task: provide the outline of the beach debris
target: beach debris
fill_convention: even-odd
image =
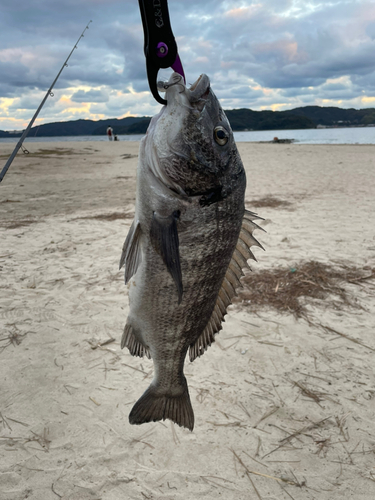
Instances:
[[[136,155],[128,153],[125,153],[121,155],[121,158],[126,159],[131,159],[136,157],[139,155]],[[115,178],[130,178],[129,176],[127,177],[123,176],[119,176]]]
[[[31,430],[32,435],[33,436],[27,439],[26,438],[26,443],[34,442],[39,444],[43,451],[48,452],[50,447],[51,441],[49,438],[49,428],[44,428],[42,434],[39,434]]]
[[[14,220],[15,219],[0,221],[0,227],[3,227],[7,229],[17,229],[21,227],[28,226],[39,222],[39,220],[35,218],[29,218]]]
[[[71,220],[93,220],[108,221],[112,221],[122,219],[132,219],[134,215],[134,212],[128,212],[122,211],[124,212],[116,212],[104,213],[92,215],[77,217]]]
[[[271,195],[270,195],[257,199],[253,199],[250,201],[245,200],[247,204],[248,203],[252,206],[250,207],[259,208],[281,208],[290,209],[293,205],[294,204],[286,200],[281,199]]]
[[[112,338],[110,338],[104,341],[94,342],[90,342],[89,340],[90,346],[91,344],[91,349],[96,350],[94,349],[100,348],[113,342],[115,342],[116,339]]]
[[[90,396],[89,395],[89,399],[97,406],[101,406],[101,403],[98,403],[95,399]]]
[[[238,453],[232,449],[230,449],[236,461],[241,465],[244,470],[246,475],[250,482],[259,500],[263,500],[261,495],[259,491],[255,485],[251,477],[252,475],[261,477],[275,481],[282,484],[283,483],[289,485],[295,486],[301,488],[306,486],[306,480],[299,481],[291,469],[290,473],[293,477],[293,478],[286,474],[282,474],[278,477],[256,471],[250,470]],[[246,452],[242,452],[248,456],[250,456]],[[287,494],[292,498],[292,495]]]
[[[312,261],[306,261],[287,267],[280,267],[273,269],[266,269],[259,273],[247,274],[242,280],[244,287],[239,294],[239,299],[243,306],[252,308],[271,307],[282,313],[292,314],[297,318],[308,319],[309,315],[307,307],[310,301],[316,304],[316,300],[320,300],[322,305],[326,307],[336,307],[344,305],[355,308],[361,308],[360,304],[352,297],[344,285],[349,283],[360,286],[362,282],[375,278],[375,269],[361,269],[343,264],[335,266],[327,263]],[[324,300],[329,296],[335,298],[329,301]]]
[[[13,324],[8,324],[4,326],[8,327],[12,327],[9,330],[7,335],[0,337],[0,354],[9,346],[13,345],[14,347],[19,346],[25,337],[29,333],[36,333],[30,331],[22,332],[15,323]]]
[[[272,141],[271,141],[272,143],[289,144],[293,143],[296,140],[292,139],[286,139],[288,138],[282,139],[277,138],[279,137],[274,137]]]
[[[239,286],[243,268],[248,268],[247,259],[255,258],[250,249],[253,244],[262,248],[252,233],[258,227],[254,221],[260,217],[244,208],[244,195],[246,182],[244,170],[228,120],[210,87],[209,77],[202,75],[188,90],[180,74],[174,73],[168,82],[158,87],[166,93],[167,105],[152,119],[147,133],[140,146],[135,217],[125,242],[119,268],[125,265],[125,280],[129,288],[130,311],[120,347],[127,347],[133,356],[152,358],[154,363],[154,378],[150,386],[132,409],[129,418],[131,424],[169,419],[178,424],[192,430],[194,425],[194,416],[183,368],[187,350],[191,361],[202,355],[213,342]]]

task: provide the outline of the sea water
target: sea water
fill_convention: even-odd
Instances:
[[[252,142],[271,141],[276,137],[279,139],[293,139],[295,143],[306,144],[375,144],[375,127],[354,127],[350,128],[333,128],[311,129],[287,130],[265,131],[258,131],[234,132],[236,142]]]
[[[336,128],[285,130],[251,131],[234,132],[235,142],[255,142],[272,141],[276,137],[279,139],[291,139],[298,144],[375,144],[375,127],[355,127],[351,128]],[[101,136],[86,136],[26,137],[25,144],[32,142],[60,142],[75,141],[79,142],[86,141],[108,141],[107,135]],[[118,135],[119,141],[140,141],[143,135]],[[0,143],[12,143],[17,144],[19,138],[0,138]]]

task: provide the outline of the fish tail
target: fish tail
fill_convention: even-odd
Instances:
[[[185,384],[181,386],[181,390],[175,395],[165,393],[161,393],[160,389],[155,385],[151,384],[139,400],[136,402],[129,415],[129,423],[137,425],[148,422],[152,422],[169,419],[180,426],[185,427],[192,431],[194,426],[194,414],[189,395],[187,384],[185,380]]]

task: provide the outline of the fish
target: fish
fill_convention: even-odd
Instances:
[[[132,356],[145,357],[153,360],[154,374],[151,384],[135,404],[129,415],[129,424],[140,424],[168,419],[192,431],[194,427],[194,414],[183,370],[187,351],[191,362],[201,356],[215,340],[214,336],[220,331],[228,308],[241,285],[240,279],[251,258],[256,260],[250,248],[254,245],[263,248],[253,235],[254,229],[261,229],[254,221],[261,218],[245,209],[246,175],[229,122],[211,87],[209,77],[203,73],[188,89],[179,73],[173,73],[167,82],[158,82],[158,89],[166,94],[167,104],[151,120],[145,136],[141,139],[137,172],[135,215],[122,250],[120,269],[125,265],[125,279],[129,292],[129,312],[121,342],[121,348],[127,348]]]

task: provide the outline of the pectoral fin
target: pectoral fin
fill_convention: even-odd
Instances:
[[[179,216],[179,212],[175,212],[167,217],[163,217],[154,212],[150,232],[150,237],[152,245],[155,250],[161,257],[176,285],[178,293],[178,302],[180,305],[182,298],[183,290],[181,269],[179,253],[179,242],[177,226],[177,221]]]
[[[127,284],[130,279],[136,272],[142,259],[140,244],[141,228],[140,224],[134,220],[131,226],[128,234],[124,243],[119,266],[120,270],[125,263],[125,284]]]

